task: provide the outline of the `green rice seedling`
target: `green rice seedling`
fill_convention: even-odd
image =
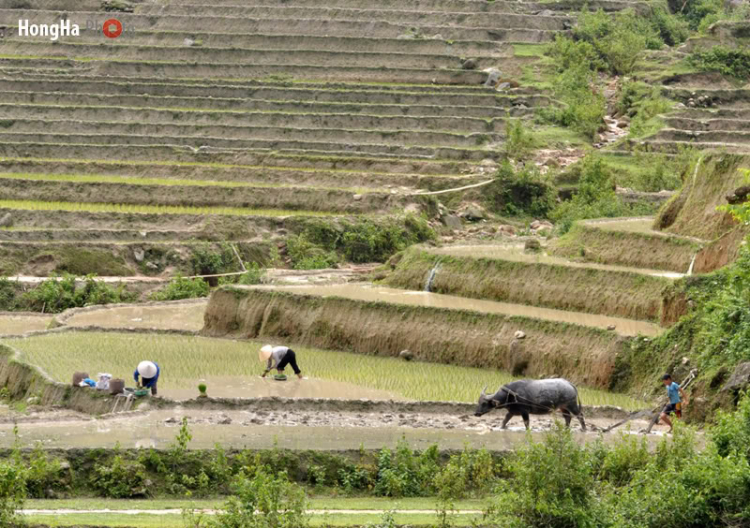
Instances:
[[[52,378],[66,382],[74,371],[111,372],[113,376],[130,380],[134,368],[146,355],[162,367],[164,377],[159,381],[167,396],[169,389],[193,388],[200,379],[259,376],[263,369],[257,358],[257,349],[264,344],[257,342],[159,334],[132,334],[85,332],[71,332],[62,334],[7,340],[8,344],[21,351],[23,360],[42,367]],[[325,380],[330,380],[387,392],[410,400],[475,402],[483,387],[497,388],[513,379],[509,374],[499,371],[432,363],[408,364],[399,358],[369,356],[337,351],[316,349],[290,344],[297,353],[300,365],[307,377]],[[643,409],[647,404],[624,395],[581,387],[581,398],[584,405],[613,405],[629,409]],[[340,396],[359,397],[353,386],[351,395]]]

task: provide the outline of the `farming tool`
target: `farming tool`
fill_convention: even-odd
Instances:
[[[620,426],[632,420],[648,416],[652,416],[649,425],[643,434],[649,434],[654,426],[658,422],[661,411],[666,403],[663,403],[652,410],[643,410],[634,412],[624,419],[602,430],[602,433],[607,433]],[[681,385],[681,387],[684,391],[696,377],[697,373],[697,369],[693,369]]]

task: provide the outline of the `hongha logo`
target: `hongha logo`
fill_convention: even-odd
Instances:
[[[68,20],[61,20],[56,24],[31,24],[29,20],[19,20],[18,27],[17,36],[22,37],[47,37],[52,41],[56,41],[63,37],[78,37],[81,33],[81,26]],[[126,31],[122,23],[118,19],[111,18],[102,23],[98,21],[86,20],[85,30],[89,31],[99,31],[106,37],[112,39],[117,38],[122,35]]]

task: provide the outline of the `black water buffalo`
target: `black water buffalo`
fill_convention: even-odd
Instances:
[[[481,416],[495,409],[505,408],[507,412],[501,428],[506,428],[508,421],[514,416],[521,415],[528,430],[529,426],[529,414],[547,414],[558,409],[562,411],[567,426],[569,426],[573,414],[577,417],[584,431],[586,427],[580,404],[576,387],[565,379],[558,378],[539,380],[523,380],[512,382],[501,387],[495,394],[488,396],[483,389],[474,416]]]

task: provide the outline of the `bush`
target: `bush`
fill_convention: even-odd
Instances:
[[[25,472],[22,466],[11,461],[0,462],[0,526],[13,528],[25,526],[24,518],[16,512],[23,508],[24,500],[26,496],[25,479]]]
[[[590,218],[625,216],[630,212],[627,206],[622,203],[616,195],[611,171],[598,156],[588,155],[580,163],[580,177],[576,192],[571,200],[560,204],[551,212],[550,216],[558,225],[558,229],[563,233],[567,232],[575,220]]]
[[[186,278],[179,275],[169,282],[167,286],[162,289],[151,294],[148,298],[155,301],[166,301],[205,297],[208,296],[210,291],[209,284],[201,278]]]
[[[642,137],[655,133],[663,126],[663,122],[657,116],[667,112],[671,109],[671,102],[662,96],[660,87],[652,87],[642,82],[628,81],[622,85],[616,105],[618,113],[631,117],[629,133],[630,137]]]
[[[531,151],[537,146],[531,131],[527,130],[523,122],[519,119],[514,119],[508,118],[506,124],[506,132],[505,149],[507,158],[518,160],[526,158]]]
[[[552,432],[548,433],[540,443],[531,443],[518,449],[511,457],[507,468],[512,476],[501,484],[497,502],[491,511],[490,520],[492,525],[525,528],[529,527],[552,528],[561,527],[580,528],[604,525],[604,515],[596,497],[592,455],[573,439],[571,431],[558,423]]]
[[[688,59],[691,64],[703,71],[714,71],[741,80],[748,80],[750,77],[750,53],[747,49],[735,48],[730,48],[720,45],[716,45],[707,50],[697,50],[692,52]]]
[[[243,274],[239,276],[238,283],[244,285],[253,285],[260,284],[265,273],[265,271],[256,261],[251,263],[245,263],[246,270]]]
[[[432,446],[425,451],[420,453],[411,450],[406,440],[402,438],[398,443],[395,452],[387,448],[382,449],[378,457],[378,467],[377,480],[374,491],[378,495],[392,497],[412,497],[429,495],[432,491],[433,480],[438,472],[438,459],[439,453],[436,445]]]
[[[0,277],[0,311],[12,311],[17,308],[18,300],[17,296],[18,296],[20,289],[18,283],[12,282],[5,277]]]
[[[501,165],[495,176],[495,181],[488,187],[486,195],[491,205],[492,209],[500,214],[515,216],[546,217],[555,205],[555,194],[552,185],[539,172],[536,166],[532,164],[527,165],[516,171],[506,159]]]
[[[47,491],[52,490],[57,493],[69,488],[69,480],[66,476],[61,463],[58,459],[48,459],[40,442],[35,447],[32,453],[26,470],[25,477],[27,493],[28,497],[38,499],[47,498]]]
[[[125,461],[118,451],[119,445],[109,463],[95,465],[90,480],[90,485],[104,497],[119,499],[149,496],[149,488],[146,484],[145,467],[138,461]]]
[[[327,250],[315,244],[308,239],[308,235],[304,234],[300,235],[292,235],[287,238],[287,252],[292,262],[293,268],[303,270],[333,268],[338,262],[339,258],[335,252],[331,250]]]
[[[21,296],[19,304],[27,309],[49,313],[58,313],[70,308],[81,307],[92,305],[134,301],[135,295],[125,291],[124,284],[114,288],[104,282],[95,280],[94,276],[90,275],[83,278],[83,284],[78,283],[75,276],[67,274],[58,279],[47,279],[34,288]]]
[[[187,515],[191,526],[204,526],[208,528],[304,528],[310,524],[305,510],[307,501],[304,491],[300,486],[289,481],[285,472],[274,473],[270,468],[259,466],[251,475],[241,474],[236,477],[233,483],[233,496],[226,502],[223,512],[216,515],[214,519],[205,521],[202,517],[191,514]]]

